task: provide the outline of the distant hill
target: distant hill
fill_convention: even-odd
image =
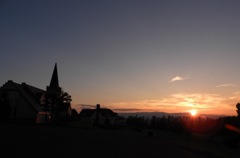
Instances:
[[[119,116],[127,117],[130,116],[135,116],[142,117],[151,118],[153,116],[160,117],[164,116],[168,116],[170,114],[163,112],[135,112],[131,113],[118,113]]]
[[[117,112],[119,116],[127,117],[130,116],[135,116],[148,118],[152,118],[152,116],[160,117],[164,116],[166,117],[171,116],[175,117],[182,116],[191,116],[190,113],[186,112],[178,113],[174,113],[158,112]],[[95,109],[96,107],[96,105],[82,104],[75,104],[73,108],[77,110],[78,114],[82,109],[88,108],[86,109]],[[200,114],[195,117],[200,117],[211,118],[216,119],[221,117],[225,117],[228,115],[223,115],[207,114]]]
[[[127,117],[130,116],[135,116],[148,118],[152,118],[152,116],[161,117],[165,116],[166,117],[171,116],[175,117],[182,116],[191,116],[190,113],[174,113],[158,112],[135,112],[133,113],[118,113],[119,116]],[[198,117],[211,118],[216,119],[222,117],[226,117],[226,115],[222,115],[206,114],[200,114],[195,117]]]

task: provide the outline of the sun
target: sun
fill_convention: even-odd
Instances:
[[[197,110],[193,110],[195,109],[189,111],[191,115],[191,116],[195,116],[197,114]]]

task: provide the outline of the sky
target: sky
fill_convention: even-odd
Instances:
[[[60,86],[72,96],[72,107],[77,109],[94,106],[99,103],[103,107],[110,108],[117,112],[155,111],[172,113],[179,112],[186,112],[194,109],[203,114],[215,114],[236,115],[236,105],[240,100],[240,75],[239,71],[240,65],[240,1],[235,0],[123,0],[36,0],[0,0],[0,86],[9,80],[19,83],[25,82],[38,88],[45,89],[49,85],[55,62],[57,63]]]

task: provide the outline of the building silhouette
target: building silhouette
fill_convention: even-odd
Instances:
[[[81,123],[82,122],[91,125],[112,125],[119,124],[120,121],[119,118],[118,114],[114,112],[110,109],[106,108],[101,108],[99,103],[98,105],[97,103],[96,108],[97,109],[82,109],[79,115]]]
[[[63,104],[56,100],[62,92],[61,88],[59,86],[57,67],[56,63],[54,69],[52,76],[49,87],[48,85],[46,89],[47,90],[43,90],[27,84],[24,82],[20,84],[9,80],[4,84],[0,88],[0,119],[4,121],[23,121],[40,123],[44,123],[50,121],[57,115],[60,120],[63,120],[71,115],[71,107],[70,103]]]

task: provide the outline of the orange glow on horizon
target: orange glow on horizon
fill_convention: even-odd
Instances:
[[[96,101],[92,101],[88,105],[92,105],[95,107],[96,103],[100,103],[102,107],[110,108],[116,112],[124,113],[141,112],[155,112],[178,113],[184,113],[186,112],[193,116],[206,114],[221,115],[236,116],[236,104],[240,99],[240,92],[238,93],[234,93],[231,98],[219,94],[199,93],[193,93],[189,94],[185,93],[178,93],[160,97],[162,98],[131,100],[123,101],[116,101],[116,102],[104,100],[100,102]],[[71,106],[81,110],[81,106],[80,107],[78,104]],[[87,100],[83,102],[88,102]],[[75,103],[79,101],[75,101]],[[96,102],[95,104],[92,102]]]
[[[192,116],[196,116],[197,112],[198,111],[193,109],[189,111],[191,115]]]

